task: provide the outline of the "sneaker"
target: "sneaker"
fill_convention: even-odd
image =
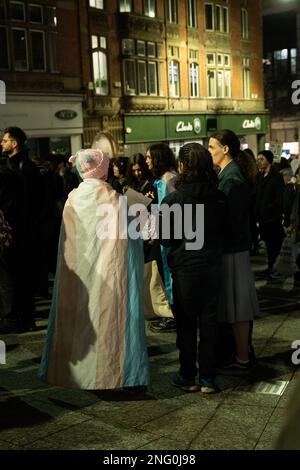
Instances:
[[[274,271],[269,275],[269,279],[280,281],[284,281],[286,277],[286,276],[282,274],[275,271]]]
[[[177,372],[173,377],[172,381],[174,385],[180,388],[185,391],[190,392],[196,392],[200,391],[200,386],[196,385],[194,377],[193,379],[187,379],[182,376],[180,372]]]
[[[149,329],[154,332],[169,332],[176,331],[176,323],[174,319],[172,318],[164,317],[159,320],[154,322],[150,322]]]
[[[216,385],[212,379],[208,379],[202,378],[199,380],[199,384],[201,393],[206,394],[214,394],[220,392],[220,390],[218,386]]]
[[[253,363],[250,359],[247,363],[241,363],[236,357],[231,363],[223,365],[222,367],[218,369],[218,373],[222,375],[226,375],[241,376],[250,374],[253,367]]]

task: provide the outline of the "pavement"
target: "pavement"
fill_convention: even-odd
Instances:
[[[115,391],[76,391],[47,385],[37,378],[37,370],[45,337],[50,300],[37,299],[37,331],[23,334],[0,335],[7,348],[6,365],[0,364],[0,450],[73,450],[144,450],[148,451],[171,450],[196,450],[231,449],[260,450],[273,449],[283,424],[300,371],[291,362],[291,343],[300,337],[300,289],[294,288],[291,279],[282,282],[257,279],[256,283],[262,315],[254,323],[254,344],[259,363],[250,378],[217,376],[217,382],[223,392],[209,396],[198,393],[185,393],[171,384],[172,375],[178,369],[178,355],[175,343],[175,333],[152,333],[147,327],[147,334],[151,368],[151,383],[146,392],[138,393]],[[265,268],[263,256],[252,258],[254,272]]]

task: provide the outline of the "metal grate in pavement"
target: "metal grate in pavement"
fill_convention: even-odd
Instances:
[[[281,381],[277,380],[279,381],[263,381],[248,385],[243,385],[239,386],[236,390],[245,392],[265,394],[282,396],[284,392],[289,382],[290,381]]]

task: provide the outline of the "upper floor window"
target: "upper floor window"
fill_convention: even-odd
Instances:
[[[119,0],[119,11],[122,12],[131,12],[132,10],[132,0]]]
[[[7,17],[6,7],[5,0],[0,0],[0,20],[2,19],[6,19]]]
[[[167,22],[172,23],[178,23],[178,0],[166,0],[167,2]]]
[[[25,19],[25,6],[23,2],[15,1],[10,1],[9,5],[10,7],[10,17],[12,20],[23,21],[24,23]]]
[[[57,35],[56,28],[57,24],[56,7],[54,6],[39,5],[34,3],[25,4],[25,2],[0,0],[0,18],[9,18],[13,21],[10,25],[0,27],[0,69],[20,71],[47,72],[58,72],[57,41]]]
[[[8,44],[7,28],[3,26],[0,26],[0,45],[1,43],[0,52],[0,70],[8,70],[10,65],[9,61]]]
[[[99,95],[108,95],[108,78],[107,55],[107,44],[106,37],[93,35],[91,38],[92,48],[93,67],[94,85],[95,93]]]
[[[205,29],[208,31],[216,31],[225,33],[229,33],[229,22],[228,7],[218,4],[209,3],[205,3]]]
[[[57,10],[55,6],[48,6],[47,9],[47,24],[50,26],[57,26]]]
[[[197,26],[197,11],[196,0],[187,0],[187,21],[188,27],[196,28]]]
[[[242,39],[248,39],[249,30],[248,29],[248,13],[247,9],[243,8],[241,10],[241,35]]]
[[[41,5],[39,5],[29,4],[28,9],[29,21],[33,23],[43,24],[43,10]]]
[[[160,86],[159,73],[159,63],[157,60],[158,56],[159,58],[160,50],[157,43],[149,41],[138,40],[127,38],[122,40],[123,68],[124,95],[158,95]]]
[[[249,99],[250,97],[250,58],[243,58],[243,95],[245,99]]]
[[[189,66],[189,76],[190,92],[190,96],[193,97],[198,97],[199,95],[199,67],[197,63],[192,62]]]
[[[27,31],[22,28],[12,28],[13,49],[14,65],[14,69],[17,71],[27,71],[29,67],[28,66],[28,42]]]
[[[179,66],[179,62],[175,60],[171,60],[169,63],[169,96],[172,97],[179,97],[180,91],[180,83]]]
[[[144,14],[144,15],[152,18],[156,17],[156,0],[143,0]]]
[[[89,6],[95,8],[100,9],[104,9],[104,0],[89,0]]]
[[[208,97],[213,98],[231,98],[231,78],[230,61],[230,57],[228,54],[216,53],[206,53],[207,77],[207,91]]]

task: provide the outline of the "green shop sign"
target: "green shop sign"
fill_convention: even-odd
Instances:
[[[256,114],[252,115],[223,115],[217,116],[218,130],[226,128],[230,129],[239,135],[254,134],[265,134],[267,131],[268,115],[261,114]]]
[[[167,140],[181,140],[185,139],[201,137],[205,137],[206,133],[205,116],[197,115],[173,115],[171,116],[166,116],[167,124]]]
[[[132,116],[124,116],[125,141],[126,143],[149,142],[157,141],[180,140],[204,137],[206,134],[206,127],[205,116],[195,115],[169,115],[147,116],[139,116],[136,115]]]

